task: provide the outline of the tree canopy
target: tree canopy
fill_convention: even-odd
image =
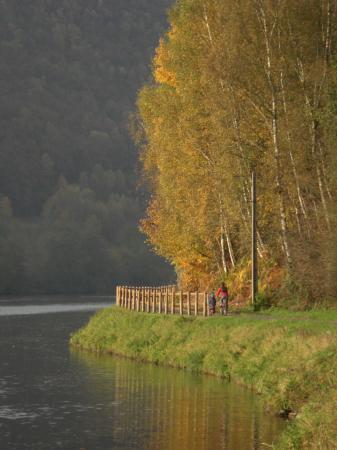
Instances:
[[[261,265],[279,269],[304,291],[307,299],[327,296],[331,266],[327,259],[326,243],[336,238],[331,205],[336,203],[336,173],[332,162],[336,156],[336,116],[331,93],[336,92],[336,72],[334,66],[336,47],[337,2],[333,0],[290,1],[250,0],[229,1],[203,0],[178,0],[170,12],[170,29],[161,39],[153,61],[153,81],[144,86],[138,98],[141,157],[145,177],[152,190],[152,197],[141,226],[158,253],[166,257],[175,265],[182,284],[191,287],[206,287],[238,270],[248,260],[250,240],[250,179],[252,170],[256,170],[258,182],[258,251]]]

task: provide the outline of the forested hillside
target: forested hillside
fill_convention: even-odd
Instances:
[[[336,233],[336,168],[337,150],[336,89],[336,52],[337,0],[281,0],[276,2],[267,0],[218,1],[214,0],[178,0],[170,15],[170,29],[162,38],[153,61],[154,82],[148,83],[139,94],[139,132],[137,138],[142,150],[141,157],[146,177],[153,194],[142,226],[158,253],[171,260],[176,267],[182,285],[192,287],[210,287],[221,278],[226,277],[245,293],[249,292],[250,216],[250,182],[252,169],[256,171],[258,196],[258,249],[262,280],[262,291],[267,296],[274,290],[299,294],[299,298],[312,303],[336,297],[337,238]]]
[[[137,89],[149,78],[151,57],[160,35],[166,27],[166,11],[170,0],[29,0],[1,0],[0,5],[0,114],[1,120],[0,145],[0,293],[31,292],[109,292],[113,283],[161,282],[171,277],[171,270],[147,249],[137,228],[144,208],[144,194],[137,192],[136,152],[128,134],[128,117],[134,106]]]

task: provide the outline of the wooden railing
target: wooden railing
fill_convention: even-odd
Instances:
[[[208,307],[207,303],[208,295],[206,292],[188,292],[178,291],[176,286],[150,287],[138,287],[116,286],[116,305],[125,308],[133,310],[152,313],[167,314],[192,315],[199,315],[208,316]]]

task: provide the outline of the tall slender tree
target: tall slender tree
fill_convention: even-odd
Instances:
[[[142,226],[157,251],[174,262],[184,284],[207,284],[222,274],[228,274],[248,255],[250,214],[249,201],[250,177],[252,167],[256,168],[259,188],[259,210],[258,251],[261,258],[273,258],[297,279],[302,275],[300,268],[311,266],[312,252],[308,242],[317,241],[332,232],[331,221],[328,205],[336,192],[336,181],[328,171],[332,155],[331,134],[323,118],[327,106],[333,74],[332,59],[336,38],[337,0],[301,0],[295,4],[289,0],[241,0],[237,2],[208,0],[179,0],[171,11],[169,32],[161,39],[153,64],[154,81],[141,91],[138,102],[140,121],[144,139],[141,157],[145,175],[152,187],[153,196]]]

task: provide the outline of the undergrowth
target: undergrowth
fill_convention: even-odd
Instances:
[[[199,317],[169,316],[133,312],[113,307],[97,313],[85,327],[72,336],[71,344],[96,352],[108,352],[165,365],[170,365],[190,370],[212,374],[241,383],[262,394],[272,413],[281,410],[292,411],[296,416],[281,437],[278,448],[299,449],[337,449],[337,310],[318,310],[310,312],[293,312],[277,310],[255,314],[243,314],[231,317],[211,317],[206,319]]]

